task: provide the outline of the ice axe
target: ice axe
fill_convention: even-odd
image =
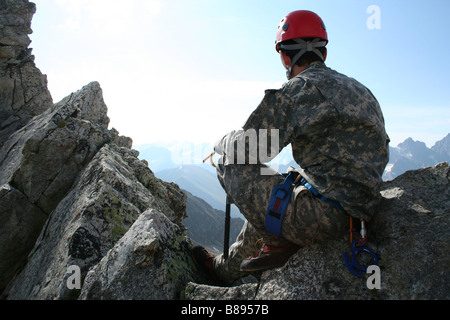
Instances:
[[[225,260],[228,258],[229,250],[229,244],[230,228],[231,212],[230,214],[231,210],[232,199],[227,194],[226,201],[225,220],[224,237],[224,241],[223,256]],[[216,168],[216,166],[213,161],[213,158],[211,158],[215,155],[215,151],[203,160],[203,164],[204,163],[209,159],[212,166]]]
[[[226,202],[225,220],[224,237],[224,243],[223,256],[225,260],[228,258],[229,249],[229,245],[230,225],[230,214],[232,201],[230,197],[230,196],[227,195]]]

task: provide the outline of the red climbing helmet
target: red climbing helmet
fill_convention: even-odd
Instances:
[[[282,19],[277,30],[276,41],[276,51],[280,53],[280,50],[294,50],[298,52],[291,59],[291,65],[286,67],[282,57],[283,65],[286,69],[286,75],[289,81],[292,76],[292,70],[294,66],[305,53],[312,52],[316,54],[324,63],[327,55],[326,49],[323,53],[319,50],[328,44],[328,38],[325,25],[320,17],[313,12],[305,10],[298,10],[290,13]],[[287,40],[293,40],[289,43],[286,43]]]
[[[321,18],[314,12],[306,10],[297,10],[299,11],[294,11],[286,15],[279,24],[276,36],[276,50],[280,51],[280,44],[284,41],[299,38],[319,38],[328,42],[328,38],[325,25]]]

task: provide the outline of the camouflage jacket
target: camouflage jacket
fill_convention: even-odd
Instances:
[[[326,67],[324,63],[316,62],[311,64],[301,73],[287,82],[278,90],[266,90],[263,100],[250,116],[241,130],[231,132],[216,144],[216,151],[220,154],[233,154],[234,159],[225,160],[225,164],[238,160],[239,151],[230,151],[240,142],[244,144],[247,157],[245,163],[269,162],[288,144],[292,145],[293,158],[301,166],[301,174],[325,197],[339,201],[348,213],[355,217],[370,220],[373,214],[373,208],[380,198],[379,192],[382,181],[382,175],[389,158],[389,138],[385,130],[384,118],[377,100],[367,88],[355,80]],[[262,132],[267,133],[266,141],[272,142],[272,152],[262,160],[258,152],[252,152],[247,132]],[[278,136],[278,141],[273,140],[274,131]]]

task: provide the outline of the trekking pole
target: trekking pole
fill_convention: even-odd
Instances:
[[[225,221],[224,240],[224,245],[223,254],[225,261],[228,257],[229,249],[229,245],[230,225],[230,217],[231,205],[232,201],[231,199],[227,194],[226,204]]]

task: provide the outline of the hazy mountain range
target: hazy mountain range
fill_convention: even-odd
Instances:
[[[216,209],[224,210],[226,196],[216,176],[215,169],[207,162],[203,164],[202,160],[214,150],[211,144],[196,145],[192,143],[181,143],[169,145],[148,144],[136,148],[140,153],[140,159],[146,159],[157,177],[169,182],[175,182],[183,189],[204,200]],[[396,147],[390,146],[390,160],[383,175],[383,180],[391,180],[406,171],[435,165],[440,162],[450,161],[450,133],[445,138],[435,143],[434,147],[428,148],[424,142],[415,141],[410,137]],[[280,172],[284,171],[290,166],[299,167],[292,158],[290,145],[288,146],[272,161],[271,165]],[[231,215],[239,216],[236,207]]]
[[[181,143],[169,145],[148,144],[136,148],[140,153],[140,158],[148,161],[150,167],[158,178],[168,182],[175,182],[185,191],[188,197],[187,206],[187,211],[189,218],[184,221],[193,239],[211,248],[222,250],[226,195],[217,178],[215,168],[211,166],[209,161],[203,164],[202,160],[212,152],[213,146],[209,144],[196,145],[192,143]],[[450,162],[450,133],[445,138],[435,143],[434,147],[428,148],[424,142],[415,141],[410,137],[396,147],[390,146],[390,160],[383,175],[383,180],[391,180],[407,171],[434,165],[445,161]],[[280,172],[284,172],[290,166],[299,167],[291,156],[291,149],[289,145],[271,162],[272,166]],[[233,204],[231,216],[235,218],[232,222],[231,243],[233,242],[245,219]]]

